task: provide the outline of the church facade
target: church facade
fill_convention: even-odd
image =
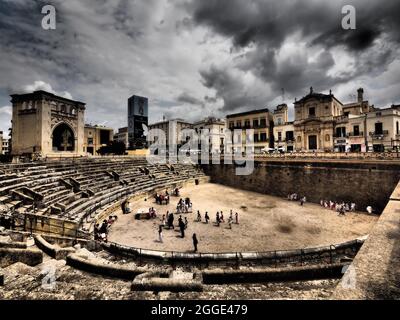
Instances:
[[[36,155],[41,157],[52,156],[78,156],[85,155],[84,148],[84,123],[85,103],[64,98],[45,91],[34,91],[36,92],[25,94],[17,94],[11,95],[12,109],[12,156],[29,156]]]

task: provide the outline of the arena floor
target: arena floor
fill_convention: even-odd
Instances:
[[[368,234],[378,217],[360,213],[349,213],[345,216],[338,216],[336,212],[322,208],[316,204],[306,203],[303,207],[298,203],[275,197],[228,187],[221,185],[208,183],[195,186],[191,186],[181,189],[181,198],[189,197],[193,204],[193,213],[181,215],[188,218],[189,224],[184,240],[180,237],[180,233],[177,227],[173,230],[164,229],[163,236],[163,243],[158,242],[158,229],[162,216],[166,211],[175,212],[179,198],[173,196],[169,205],[156,205],[153,199],[144,199],[130,202],[132,213],[124,216],[120,210],[114,213],[119,217],[111,228],[108,238],[109,241],[140,248],[149,249],[188,252],[193,250],[191,237],[195,232],[199,240],[199,252],[216,252],[262,251],[294,249],[334,244],[350,240]],[[239,225],[233,224],[232,231],[228,226],[228,222],[222,223],[219,228],[215,224],[216,212],[222,210],[226,221],[231,209],[239,214]],[[134,214],[138,209],[153,207],[157,210],[157,219],[135,221]],[[204,222],[195,222],[198,209],[201,213]],[[205,224],[204,215],[207,210],[211,219],[210,224]],[[178,222],[179,215],[175,215],[175,227]]]

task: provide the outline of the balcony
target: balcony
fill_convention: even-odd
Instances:
[[[384,131],[376,132],[370,132],[369,135],[373,138],[375,138],[380,139],[389,134],[389,131],[387,130],[382,130]]]
[[[336,134],[336,132],[333,136],[333,138],[340,138],[344,139],[349,137],[349,135],[347,134]]]
[[[350,132],[348,135],[348,137],[362,137],[364,136],[364,132],[357,132],[359,133]]]

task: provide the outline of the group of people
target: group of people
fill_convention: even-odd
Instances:
[[[294,194],[289,194],[287,198],[288,198],[289,201],[299,201],[301,206],[302,206],[306,203],[307,199],[306,196],[301,197],[296,193],[292,193]]]
[[[235,217],[233,217],[233,212],[231,209],[229,217],[227,221],[230,229],[232,229],[232,225],[235,220],[236,225],[237,224],[239,224],[239,216],[237,212],[235,213]],[[221,211],[216,213],[216,217],[215,222],[217,227],[218,226],[219,227],[221,223],[225,223],[224,214],[223,216],[223,211]],[[202,217],[200,211],[197,211],[197,217],[196,221],[198,222],[202,222]],[[205,211],[204,220],[205,218],[205,223],[208,224],[210,220],[210,218],[207,211],[206,213]]]
[[[178,203],[176,209],[178,214],[181,213],[187,213],[192,212],[192,204],[190,198],[187,198],[184,200],[181,198]]]
[[[356,211],[356,204],[354,203],[337,202],[324,200],[321,200],[320,203],[321,206],[327,209],[329,209],[338,212],[339,215],[345,215],[347,211],[348,212],[352,212]]]
[[[170,197],[167,189],[164,195],[163,195],[156,193],[154,197],[156,202],[156,204],[163,205],[163,204],[168,205],[170,201]]]
[[[161,223],[159,226],[158,235],[159,233],[159,242],[163,244],[163,229],[166,228],[171,229],[175,229],[174,222],[174,214],[172,213],[167,212],[167,214],[162,217]],[[183,219],[181,214],[178,220],[178,226],[180,230],[181,234],[181,238],[185,238],[185,231],[188,227],[188,222],[189,224],[187,217]],[[192,237],[194,249],[194,252],[197,252],[197,248],[198,242],[197,235],[194,233]]]
[[[101,226],[98,224],[95,225],[94,230],[94,238],[95,240],[107,242],[107,237],[109,229],[111,226],[118,218],[117,216],[109,216],[108,220],[106,219],[102,222]]]

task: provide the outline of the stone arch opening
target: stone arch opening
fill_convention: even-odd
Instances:
[[[57,125],[53,132],[52,139],[52,143],[53,151],[66,151],[73,152],[75,149],[75,136],[73,131],[71,127],[65,123],[60,123],[62,124]]]

